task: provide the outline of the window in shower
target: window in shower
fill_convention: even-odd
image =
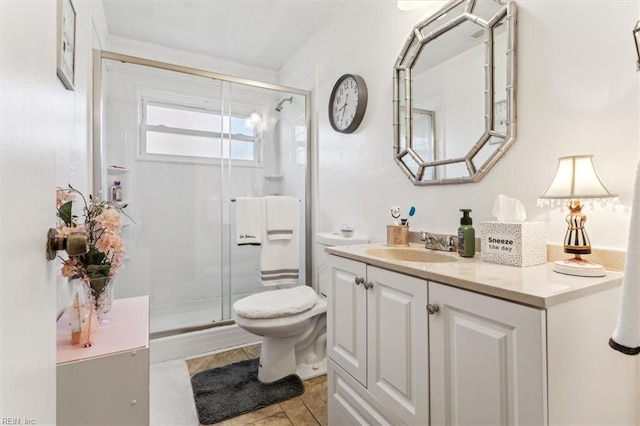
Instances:
[[[229,159],[250,162],[258,162],[258,152],[259,132],[256,131],[256,119],[250,114],[240,114],[224,115],[217,111],[183,104],[165,102],[143,97],[141,101],[142,113],[141,138],[141,157],[145,159],[179,160],[185,157],[207,159]]]

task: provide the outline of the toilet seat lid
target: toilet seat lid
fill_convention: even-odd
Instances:
[[[233,309],[239,317],[258,319],[274,318],[288,316],[300,313],[311,309],[316,303],[318,295],[310,286],[303,285],[297,287],[267,291],[251,295],[239,300],[233,304]]]

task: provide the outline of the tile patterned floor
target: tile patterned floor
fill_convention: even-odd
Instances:
[[[304,381],[305,392],[301,396],[276,404],[218,423],[218,425],[227,426],[313,426],[327,426],[327,404],[326,375]],[[186,360],[190,377],[199,372],[244,360],[259,357],[260,351],[260,344],[246,347],[234,349],[228,351]]]

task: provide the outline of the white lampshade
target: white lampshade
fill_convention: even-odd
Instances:
[[[556,173],[551,183],[539,199],[596,199],[613,198],[617,196],[609,192],[602,182],[597,173],[593,164],[593,155],[581,155],[577,156],[560,157]]]

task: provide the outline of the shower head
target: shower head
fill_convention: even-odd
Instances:
[[[283,103],[286,101],[290,102],[288,103],[293,103],[293,97],[288,97],[290,98],[286,98],[280,101],[275,108],[275,110],[279,112],[282,111],[283,107]]]

